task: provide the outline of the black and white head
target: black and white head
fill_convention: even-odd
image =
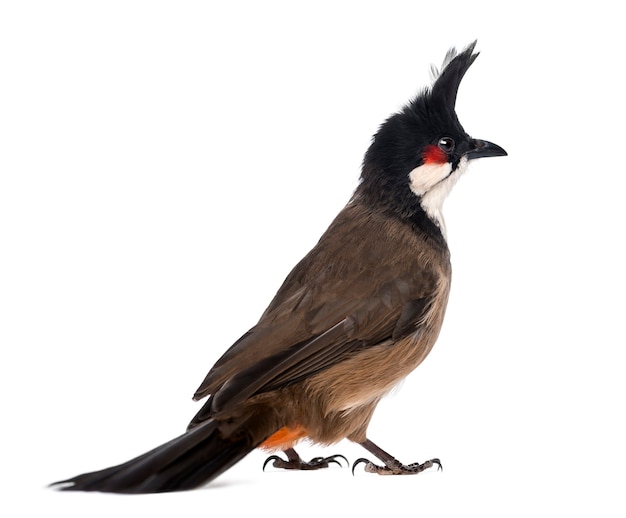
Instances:
[[[465,131],[458,120],[455,109],[458,88],[464,75],[479,54],[474,52],[475,42],[459,53],[454,48],[448,52],[440,71],[434,70],[435,79],[431,87],[422,92],[398,113],[392,116],[381,126],[365,156],[360,184],[356,194],[364,197],[366,202],[396,213],[403,219],[409,219],[421,226],[426,218],[436,225],[445,238],[445,228],[441,210],[444,200],[471,160],[483,157],[507,155],[504,149],[490,142],[472,138]]]

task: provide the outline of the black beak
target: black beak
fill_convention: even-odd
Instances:
[[[473,139],[472,142],[473,147],[464,154],[470,160],[484,157],[507,156],[507,152],[501,147],[491,142],[477,139]]]

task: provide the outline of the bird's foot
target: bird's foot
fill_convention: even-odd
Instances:
[[[436,465],[438,470],[442,470],[442,465],[439,459],[435,458],[422,463],[414,463],[405,465],[394,459],[383,466],[379,466],[364,458],[360,458],[353,463],[352,470],[353,475],[357,465],[364,463],[365,465],[364,470],[369,473],[375,473],[381,475],[407,475],[419,473]]]
[[[287,460],[275,455],[268,457],[263,464],[263,471],[269,462],[273,461],[272,466],[276,468],[299,470],[315,470],[329,467],[332,463],[339,465],[341,468],[341,464],[337,459],[341,458],[349,465],[348,460],[342,455],[334,455],[327,457],[316,457],[307,462],[301,459],[297,452],[291,448],[283,451],[287,455]]]

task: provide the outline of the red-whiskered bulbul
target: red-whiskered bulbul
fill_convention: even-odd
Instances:
[[[431,85],[381,125],[364,157],[360,182],[352,197],[315,246],[291,271],[257,324],[232,345],[214,365],[194,395],[194,399],[208,398],[183,435],[123,464],[56,483],[61,489],[129,493],[147,493],[191,489],[220,475],[256,447],[283,451],[286,459],[275,455],[269,458],[277,468],[312,469],[326,467],[340,456],[302,461],[293,446],[303,438],[326,446],[346,438],[360,444],[382,462],[382,466],[360,458],[352,467],[364,462],[366,471],[381,474],[413,474],[440,463],[437,458],[422,463],[402,464],[367,438],[367,427],[379,401],[424,360],[436,341],[444,318],[450,286],[451,268],[441,208],[447,194],[474,158],[507,155],[500,146],[468,136],[454,112],[459,83],[477,55],[472,44],[459,54],[452,48]]]

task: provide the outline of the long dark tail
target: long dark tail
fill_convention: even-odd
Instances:
[[[271,434],[272,430],[264,432],[256,427],[253,433],[235,433],[224,439],[219,429],[220,422],[210,419],[191,429],[184,434],[140,456],[120,465],[94,472],[82,474],[67,480],[56,482],[51,485],[63,490],[94,491],[122,493],[154,493],[192,489],[210,481],[234,465]]]

